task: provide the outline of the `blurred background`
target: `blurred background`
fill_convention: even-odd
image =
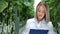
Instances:
[[[24,25],[26,24],[26,20],[30,18],[33,18],[34,16],[34,1],[36,0],[0,0],[0,34],[14,34],[14,32],[19,33],[17,34],[21,34],[24,29]],[[50,19],[52,21],[54,28],[54,30],[56,34],[60,34],[60,0],[40,0],[45,2],[49,5]],[[37,1],[38,1],[39,0],[37,0]]]

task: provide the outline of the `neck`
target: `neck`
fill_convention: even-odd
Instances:
[[[44,19],[36,19],[38,20],[38,24],[39,23]]]
[[[40,19],[37,18],[38,22],[42,21],[44,18]]]

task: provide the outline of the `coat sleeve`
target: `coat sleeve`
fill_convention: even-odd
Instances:
[[[53,26],[52,22],[50,22],[48,23],[49,29],[49,30],[48,34],[55,34],[55,32],[53,30]]]
[[[29,34],[30,28],[30,20],[27,20],[24,30],[22,34]]]

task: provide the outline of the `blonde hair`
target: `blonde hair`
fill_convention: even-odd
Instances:
[[[43,5],[45,6],[47,10],[44,18],[45,18],[46,22],[49,22],[50,20],[49,11],[49,7],[45,2],[41,2],[37,5],[36,10],[37,13],[37,7]]]

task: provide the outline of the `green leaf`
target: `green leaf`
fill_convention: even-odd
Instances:
[[[23,3],[27,6],[31,6],[31,3],[29,2],[25,2]]]
[[[0,1],[0,13],[4,11],[3,10],[8,6],[8,3],[4,1]]]

